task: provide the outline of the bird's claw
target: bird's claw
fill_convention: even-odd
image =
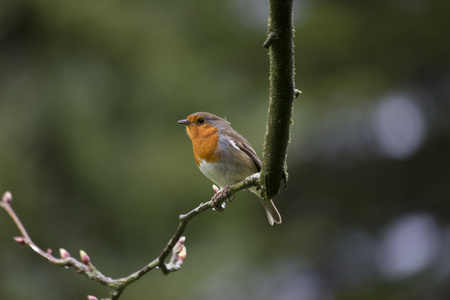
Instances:
[[[227,186],[217,191],[211,200],[211,204],[214,210],[221,212],[225,210],[226,204],[227,203],[225,203],[227,199],[231,201],[233,200],[227,195],[227,192],[229,188],[229,186]],[[221,201],[217,202],[217,198],[218,198],[221,197],[225,200],[219,200]],[[234,199],[234,194],[232,198]]]

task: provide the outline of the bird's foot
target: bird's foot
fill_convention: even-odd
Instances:
[[[214,210],[221,212],[225,210],[226,204],[226,200],[232,201],[233,198],[234,200],[234,194],[231,199],[227,194],[227,192],[229,188],[229,186],[227,186],[221,189],[218,189],[217,186],[213,186],[214,191],[216,192],[214,196],[213,196],[211,200],[211,204]],[[218,200],[219,196],[221,199]]]

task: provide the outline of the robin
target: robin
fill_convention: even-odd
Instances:
[[[228,121],[210,113],[204,112],[197,112],[190,115],[185,119],[177,121],[178,123],[186,125],[186,130],[188,135],[192,142],[193,148],[194,158],[199,168],[203,174],[221,188],[225,188],[246,178],[251,175],[260,171],[262,164],[256,153],[247,140],[234,130],[231,127]],[[260,198],[267,215],[270,226],[275,223],[280,224],[282,220],[280,215],[272,200],[264,201],[261,196],[261,193],[254,187],[248,189]]]

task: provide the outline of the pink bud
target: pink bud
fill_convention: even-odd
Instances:
[[[89,300],[98,300],[98,298],[92,295],[88,295],[87,298]]]
[[[70,253],[66,250],[64,248],[60,248],[59,251],[61,259],[62,258],[68,258],[70,257]]]
[[[178,254],[178,259],[182,262],[184,262],[185,258],[186,260],[187,254],[187,250],[185,246],[183,246],[181,250]]]
[[[178,241],[173,248],[173,250],[172,250],[174,254],[176,254],[180,252],[182,248],[183,246],[184,248],[184,243],[186,239],[186,238],[187,237],[184,236],[180,237]]]
[[[12,195],[10,191],[6,191],[3,196],[2,199],[5,202],[10,203],[12,200]]]
[[[220,189],[217,185],[213,184],[213,186],[212,186],[215,193],[217,193]]]
[[[89,265],[91,262],[90,258],[86,252],[82,250],[80,250],[80,256],[82,261],[85,265]]]
[[[16,236],[18,237],[14,237],[14,239],[17,243],[21,244],[25,244],[25,238],[21,236]]]

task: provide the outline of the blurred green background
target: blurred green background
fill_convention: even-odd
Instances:
[[[296,84],[303,94],[295,103],[294,123],[288,155],[289,187],[274,199],[283,217],[283,225],[270,227],[258,199],[248,192],[240,193],[224,213],[206,212],[193,221],[186,231],[188,256],[182,270],[165,277],[156,269],[126,290],[122,299],[280,299],[284,300],[421,299],[450,299],[450,52],[450,7],[449,0],[295,1]],[[108,276],[118,278],[138,270],[158,255],[176,228],[179,216],[212,197],[211,183],[197,169],[185,130],[176,121],[196,111],[208,111],[227,118],[236,130],[246,137],[261,155],[268,101],[268,54],[262,46],[267,28],[267,1],[253,0],[208,1],[119,0],[96,1],[1,0],[0,13],[0,192],[12,191],[14,207],[37,244],[56,253],[61,246],[77,257],[79,249],[87,251],[96,266]],[[0,211],[0,299],[85,299],[88,294],[105,297],[109,290],[70,270],[55,267],[11,239],[19,233],[7,214]]]

